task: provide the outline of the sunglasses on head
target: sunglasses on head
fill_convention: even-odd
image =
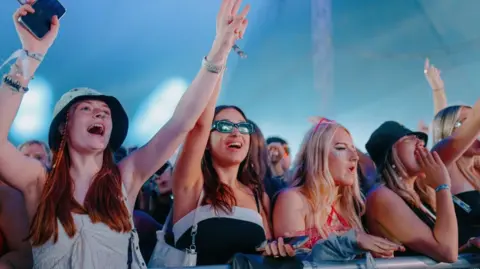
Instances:
[[[221,133],[231,133],[233,132],[236,127],[240,133],[243,134],[252,134],[254,131],[254,127],[250,122],[233,123],[229,121],[225,120],[218,120],[220,121],[215,121],[212,125],[212,131],[217,131]]]

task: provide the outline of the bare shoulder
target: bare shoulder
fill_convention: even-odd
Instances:
[[[394,192],[388,188],[384,186],[379,186],[373,190],[367,195],[366,200],[367,212],[382,214],[389,211],[393,208],[397,209],[401,206],[405,204],[402,198]]]
[[[289,188],[284,190],[283,190],[278,194],[277,199],[275,205],[276,209],[277,207],[286,208],[296,208],[298,209],[303,208],[304,201],[304,197],[303,195],[298,188]]]

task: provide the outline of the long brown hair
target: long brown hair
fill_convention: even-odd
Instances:
[[[252,133],[250,138],[251,142],[250,152],[251,156],[250,160],[252,161],[253,167],[255,172],[255,176],[261,179],[264,179],[272,175],[268,166],[268,152],[265,138],[259,127],[252,120],[248,120],[254,127],[254,133]]]
[[[204,201],[209,201],[215,210],[222,210],[225,212],[232,213],[232,207],[236,205],[237,202],[231,187],[221,182],[213,164],[212,156],[209,149],[207,148],[204,153],[202,160],[202,172],[204,180]],[[253,156],[251,152],[252,146],[252,139],[250,139],[249,150],[247,156],[240,164],[237,176],[238,181],[247,186],[261,201],[263,196],[263,178],[255,170],[255,165],[257,156]],[[237,111],[247,120],[247,119],[243,111],[239,108],[235,106],[217,106],[214,115],[218,115],[222,110],[229,109],[233,109]]]
[[[104,151],[102,168],[95,176],[85,198],[83,207],[74,198],[74,182],[69,173],[70,163],[69,151],[66,143],[67,137],[67,132],[68,116],[62,132],[62,140],[58,151],[53,154],[54,163],[43,189],[37,211],[31,223],[29,237],[33,246],[41,245],[47,242],[52,236],[54,244],[58,239],[58,219],[63,227],[67,235],[71,238],[76,234],[76,228],[72,213],[88,214],[93,223],[101,222],[107,225],[111,229],[117,232],[127,232],[131,230],[132,226],[130,222],[129,212],[123,201],[122,184],[120,172],[113,159],[113,152],[108,148]]]

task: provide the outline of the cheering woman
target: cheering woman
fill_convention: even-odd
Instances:
[[[28,83],[56,38],[59,27],[58,18],[53,17],[50,32],[40,41],[18,23],[18,18],[34,12],[30,2],[18,9],[13,16],[16,29],[23,47],[21,55],[12,66],[10,72],[3,77],[0,92],[0,176],[11,185],[23,192],[30,225],[30,241],[33,247],[34,268],[147,268],[138,249],[138,237],[133,227],[131,215],[136,197],[143,183],[167,161],[195,124],[209,101],[220,74],[225,59],[231,48],[225,40],[228,27],[222,28],[224,32],[219,32],[209,54],[203,61],[203,66],[189,88],[182,97],[172,117],[146,145],[122,160],[117,166],[114,162],[112,153],[120,147],[126,136],[128,128],[128,117],[117,99],[87,88],[74,89],[64,94],[56,105],[49,132],[49,145],[54,153],[52,169],[47,172],[44,166],[37,160],[23,156],[8,140],[7,136],[24,94],[28,94]]]

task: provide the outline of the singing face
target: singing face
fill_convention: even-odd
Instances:
[[[209,149],[211,152],[213,160],[217,163],[223,165],[233,165],[240,164],[246,157],[249,151],[250,143],[250,135],[253,131],[253,125],[246,120],[240,112],[232,108],[226,108],[219,112],[214,119],[214,126],[210,135],[209,144]]]
[[[394,146],[396,150],[399,159],[405,169],[407,174],[411,176],[418,175],[421,171],[419,164],[415,157],[415,150],[419,148],[424,148],[425,144],[423,140],[414,135],[409,135],[411,136],[406,136],[397,141]]]
[[[329,151],[328,158],[329,171],[334,180],[336,185],[343,186],[352,186],[357,178],[356,172],[359,158],[351,136],[344,128],[339,128],[335,133],[332,140]]]
[[[110,139],[112,128],[112,121],[110,108],[104,102],[95,100],[88,100],[86,101],[82,101],[72,106],[69,115],[68,130],[68,135],[70,146],[74,147],[76,150],[90,152],[94,151],[101,152],[107,147]]]

